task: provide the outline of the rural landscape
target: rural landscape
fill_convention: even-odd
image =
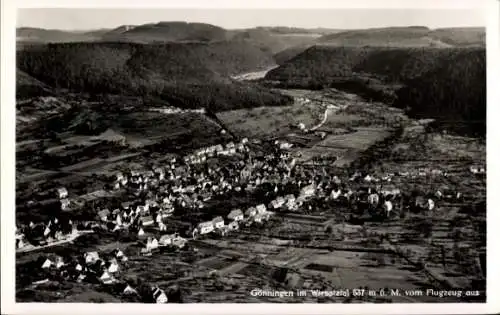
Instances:
[[[79,32],[29,27],[17,27],[16,76],[16,302],[143,303],[446,303],[486,301],[486,72],[485,29],[480,27],[432,28],[420,26],[355,29],[300,28],[290,26],[231,29],[211,24],[153,20],[147,24]]]

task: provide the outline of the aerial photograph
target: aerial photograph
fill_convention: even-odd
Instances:
[[[485,303],[486,294],[486,23],[482,10],[448,9],[226,9],[30,8],[17,10],[16,25],[15,298],[18,303],[394,303]]]

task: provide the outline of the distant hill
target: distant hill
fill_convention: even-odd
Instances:
[[[190,43],[186,44],[174,43],[164,44],[92,43],[51,44],[18,51],[17,56],[19,69],[40,81],[56,89],[67,89],[78,92],[87,92],[95,94],[104,93],[158,97],[178,107],[187,108],[209,107],[215,111],[227,109],[271,105],[278,105],[291,101],[290,98],[257,86],[233,82],[228,75],[269,67],[274,64],[272,57],[254,46],[227,42],[216,43]]]
[[[227,35],[226,30],[220,27],[208,24],[200,23],[174,22],[161,22],[153,24],[147,24],[136,26],[123,26],[106,33],[102,36],[102,40],[107,41],[117,41],[141,43],[168,42],[210,42],[223,41],[227,39]]]
[[[363,95],[370,99],[384,101],[403,108],[409,107],[411,115],[435,117],[466,120],[471,116],[476,120],[485,119],[484,89],[486,85],[485,68],[485,47],[455,48],[403,48],[314,46],[285,62],[279,67],[268,72],[265,80],[280,82],[278,86],[319,89],[327,87],[335,87]],[[467,122],[461,126],[468,126]]]
[[[337,46],[347,46],[362,47],[366,46],[379,47],[434,47],[443,48],[468,45],[484,45],[484,38],[485,30],[480,28],[460,28],[440,29],[432,30],[426,27],[420,26],[412,27],[399,27],[377,28],[361,30],[353,30],[326,35],[318,39],[318,44]]]
[[[444,28],[436,29],[431,31],[429,36],[435,39],[440,41],[457,47],[466,46],[484,46],[486,41],[486,32],[484,27],[470,27],[468,28]]]
[[[101,37],[99,35],[95,35],[91,33],[86,33],[74,32],[58,30],[53,30],[37,28],[22,27],[17,29],[16,38],[16,42],[43,43],[55,42],[54,43],[68,42],[91,41],[97,40]]]

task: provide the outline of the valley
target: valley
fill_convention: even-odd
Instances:
[[[358,31],[263,28],[237,31],[200,23],[162,22],[83,35],[76,44],[66,41],[63,33],[18,30],[23,48],[18,48],[18,83],[16,137],[16,293],[17,302],[252,303],[418,303],[484,302],[486,298],[486,178],[484,46],[478,45],[478,30],[464,30],[463,36],[426,28],[385,29]],[[306,290],[311,294],[280,297],[250,293],[254,289],[287,291]],[[439,296],[439,290],[476,292],[466,296]],[[318,296],[314,291],[348,290],[348,295]],[[415,294],[389,294],[393,290],[419,292]],[[369,290],[388,294],[368,295]],[[453,127],[460,120],[463,128]]]

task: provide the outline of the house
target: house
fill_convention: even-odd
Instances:
[[[136,295],[138,294],[136,290],[134,289],[129,285],[127,285],[125,289],[124,289],[122,293],[125,295]]]
[[[428,199],[428,208],[429,210],[433,210],[435,208],[435,204],[433,200],[432,199]]]
[[[227,227],[228,227],[228,229],[232,231],[240,229],[239,228],[239,226],[238,221],[233,221],[229,223]]]
[[[152,216],[146,216],[142,218],[142,225],[144,226],[148,226],[154,224],[154,221]]]
[[[119,266],[115,258],[112,258],[107,264],[107,269],[108,273],[112,274],[118,272],[119,268]]]
[[[168,299],[164,291],[156,287],[157,288],[153,288],[153,299],[159,304],[163,304],[168,302]]]
[[[99,259],[99,255],[98,253],[94,251],[95,252],[88,252],[84,254],[85,262],[87,265],[92,264],[98,261]]]
[[[153,237],[154,238],[148,238],[146,247],[151,250],[154,249],[158,248],[159,244],[158,245],[158,241],[157,239]]]
[[[213,225],[215,229],[219,229],[224,227],[224,219],[220,216],[217,217],[212,220]]]
[[[16,249],[19,249],[24,247],[25,245],[25,244],[21,238],[17,239],[16,240]]]
[[[313,184],[310,184],[310,185],[303,187],[300,192],[300,195],[302,198],[306,198],[311,196],[314,195],[315,191],[315,188]]]
[[[209,222],[203,222],[198,224],[197,229],[200,234],[207,234],[213,231],[214,230],[214,226],[212,221],[207,221]]]
[[[61,210],[68,210],[70,205],[70,200],[66,198],[65,199],[61,199],[60,201],[61,205]]]
[[[145,233],[143,229],[141,228],[140,228],[137,234],[139,236],[143,236]]]
[[[173,238],[172,243],[172,245],[179,248],[183,248],[187,242],[187,240],[177,235]]]
[[[42,269],[46,269],[49,268],[53,265],[53,262],[49,259],[47,258],[43,263],[41,267]]]
[[[266,212],[267,210],[265,205],[264,204],[260,204],[256,206],[256,210],[257,214],[261,214]]]
[[[385,201],[383,206],[385,211],[387,215],[388,216],[393,209],[393,205],[392,205],[391,201]]]
[[[68,192],[66,188],[62,187],[57,189],[57,194],[59,198],[60,199],[64,199],[68,197]]]
[[[240,221],[244,219],[244,216],[242,211],[240,210],[242,209],[234,209],[229,213],[227,217],[229,220],[236,221]]]
[[[65,264],[62,258],[63,257],[57,257],[56,260],[55,266],[58,270],[59,269],[64,266],[65,266]]]
[[[114,278],[112,277],[108,271],[104,270],[100,272],[99,276],[99,280],[104,284],[112,284],[114,282]]]
[[[369,195],[367,199],[368,203],[374,206],[378,205],[379,201],[379,197],[378,194],[374,193],[373,193]]]
[[[249,143],[248,142],[248,137],[247,139],[246,137],[242,139],[241,142],[243,144]]]
[[[161,246],[165,246],[172,245],[172,243],[173,239],[177,236],[174,234],[170,234],[172,235],[162,235],[159,240],[159,245]]]
[[[103,221],[106,222],[108,219],[109,214],[110,216],[110,211],[107,209],[105,209],[98,212],[98,214],[99,218]]]
[[[252,217],[256,215],[257,213],[257,209],[255,207],[251,207],[246,210],[245,215],[247,217]]]
[[[333,200],[335,200],[339,198],[342,194],[342,192],[340,188],[336,189],[338,190],[332,190],[330,196]]]
[[[118,249],[114,249],[111,253],[113,256],[119,259],[125,256],[124,255],[124,254],[120,249],[116,248]]]
[[[280,196],[275,199],[275,200],[278,207],[278,208],[284,205],[285,203],[285,199],[282,197]]]
[[[484,174],[486,172],[484,167],[475,165],[471,166],[470,166],[469,170],[474,174]]]
[[[122,172],[119,172],[115,174],[115,178],[116,182],[121,182],[124,178],[124,176]]]

